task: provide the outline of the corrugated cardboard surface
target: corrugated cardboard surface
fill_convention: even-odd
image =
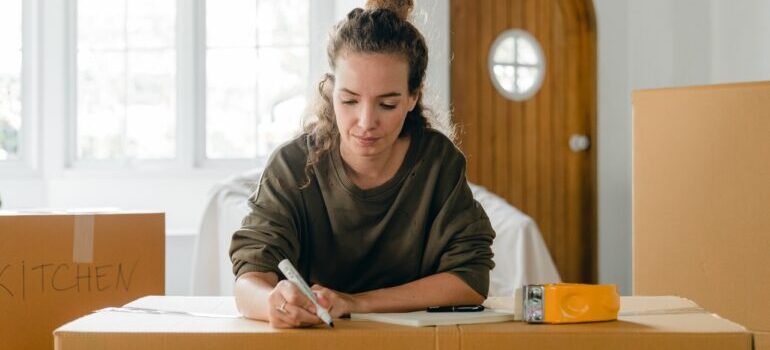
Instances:
[[[616,322],[554,326],[546,325],[530,325],[518,322],[438,327],[409,327],[365,321],[336,320],[334,330],[321,325],[310,329],[275,330],[264,322],[243,319],[200,317],[171,314],[140,314],[109,311],[91,314],[61,327],[55,331],[56,349],[65,350],[101,349],[107,346],[113,349],[132,349],[153,350],[182,348],[187,349],[251,349],[258,345],[259,349],[414,349],[509,349],[513,348],[566,349],[752,349],[752,336],[741,326],[702,310],[675,313],[683,308],[691,308],[696,305],[684,299],[671,297],[653,298],[623,297],[621,312],[632,311],[638,315],[625,317]],[[233,297],[147,297],[128,304],[133,307],[227,315],[237,314]],[[646,311],[654,314],[639,315]]]
[[[335,329],[320,325],[311,329],[273,329],[267,323],[243,319],[198,317],[178,315],[139,314],[115,312],[99,312],[79,319],[56,330],[56,349],[101,349],[109,343],[110,349],[140,349],[145,350],[168,349],[336,349],[364,349],[368,350],[385,349],[435,349],[437,328],[431,327],[418,328],[363,321],[335,320]],[[228,315],[236,315],[237,311],[232,297],[163,297],[155,296],[140,299],[126,306]]]
[[[159,213],[74,215],[70,214],[13,214],[5,212],[0,215],[0,311],[0,349],[51,349],[53,345],[53,329],[97,309],[110,305],[121,305],[144,295],[164,293],[165,249],[165,230],[164,215]]]
[[[516,348],[551,349],[748,349],[752,347],[752,336],[744,327],[703,310],[692,310],[697,305],[688,300],[675,297],[621,297],[621,314],[631,313],[627,316],[620,316],[618,321],[581,324],[557,325],[535,325],[518,322],[483,325],[460,325],[461,349],[511,349],[514,343]]]
[[[633,286],[635,295],[682,295],[723,316],[758,331],[770,331],[770,265],[767,260],[770,255],[770,82],[751,83],[641,91],[633,94]]]
[[[755,332],[754,337],[754,350],[770,350],[770,332]]]

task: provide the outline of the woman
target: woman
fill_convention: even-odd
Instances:
[[[486,214],[473,197],[466,181],[464,157],[447,137],[431,128],[421,104],[421,93],[427,65],[427,49],[424,38],[407,19],[413,5],[411,0],[369,1],[365,10],[355,9],[333,29],[327,49],[331,71],[319,84],[319,95],[313,115],[305,120],[303,134],[279,148],[271,157],[263,173],[258,189],[250,198],[251,213],[244,219],[242,228],[234,234],[230,251],[236,280],[235,293],[238,308],[245,317],[268,321],[276,328],[311,326],[321,322],[311,301],[302,295],[292,283],[279,278],[278,262],[287,257],[309,283],[323,306],[336,318],[356,312],[397,312],[418,310],[433,305],[479,304],[486,298],[489,282],[489,271],[493,267],[491,245],[494,234]]]

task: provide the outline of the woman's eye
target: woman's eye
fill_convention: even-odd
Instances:
[[[387,110],[391,110],[396,108],[396,105],[385,104],[381,104],[382,108],[386,109]]]
[[[346,105],[351,105],[357,103],[357,101],[353,100],[343,100],[342,103]]]

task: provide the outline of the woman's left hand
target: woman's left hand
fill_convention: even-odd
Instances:
[[[338,318],[349,315],[354,312],[360,312],[357,298],[353,295],[340,292],[315,284],[311,288],[319,300],[319,304],[328,310],[332,318]]]

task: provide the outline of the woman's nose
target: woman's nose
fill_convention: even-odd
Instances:
[[[358,119],[358,127],[365,130],[375,129],[377,125],[377,118],[375,109],[373,105],[369,104],[365,104],[361,110]]]

